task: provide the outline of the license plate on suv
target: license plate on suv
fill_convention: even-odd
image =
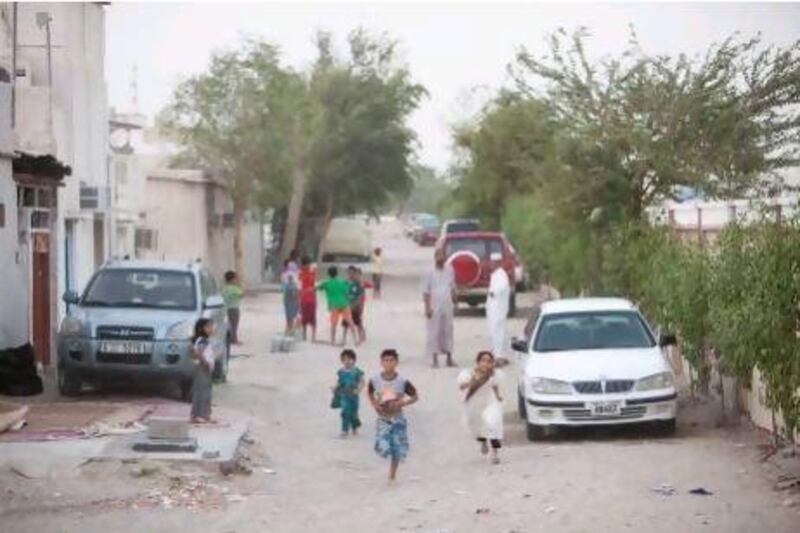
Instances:
[[[596,402],[591,405],[593,415],[599,417],[618,416],[620,413],[620,406],[621,402],[607,401],[605,402]]]
[[[102,353],[115,354],[124,354],[139,355],[152,353],[152,343],[136,341],[103,341],[100,346],[100,350]]]

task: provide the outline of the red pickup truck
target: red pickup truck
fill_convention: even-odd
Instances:
[[[472,308],[485,303],[487,298],[491,272],[491,255],[497,253],[502,254],[503,267],[507,272],[512,290],[510,298],[509,315],[513,316],[516,310],[516,284],[515,273],[519,258],[511,245],[503,233],[493,232],[465,232],[447,234],[442,237],[437,245],[445,251],[447,262],[453,266],[456,278],[458,301],[468,303]]]

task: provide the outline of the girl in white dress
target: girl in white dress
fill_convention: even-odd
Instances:
[[[504,377],[502,371],[495,368],[495,357],[491,352],[482,351],[477,355],[475,368],[462,370],[458,378],[459,389],[464,392],[465,412],[465,421],[470,431],[476,438],[480,444],[482,455],[488,455],[490,445],[492,450],[492,463],[499,464],[499,451],[502,446],[503,432],[503,400],[500,389]]]

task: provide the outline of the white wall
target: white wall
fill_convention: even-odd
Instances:
[[[244,228],[244,267],[243,280],[246,287],[251,288],[257,287],[263,283],[264,265],[264,256],[263,229],[259,221],[254,219],[248,221]]]
[[[0,201],[5,207],[5,226],[0,228],[0,294],[0,349],[19,346],[29,341],[29,322],[28,273],[30,268],[26,248],[20,247],[18,237],[18,222],[16,206],[17,198],[17,189],[12,177],[12,165],[11,156],[13,145],[10,134],[11,130],[10,112],[11,108],[11,85],[0,82]]]

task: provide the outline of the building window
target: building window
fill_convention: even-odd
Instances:
[[[135,228],[134,245],[137,250],[155,250],[157,246],[157,231],[152,229],[140,228]]]
[[[226,228],[230,228],[234,227],[234,215],[231,213],[226,213],[222,215],[222,226]]]

